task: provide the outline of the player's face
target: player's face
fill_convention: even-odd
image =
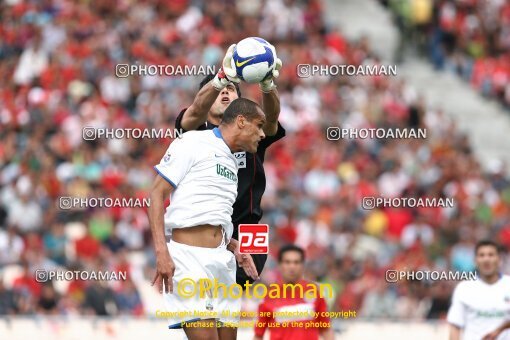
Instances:
[[[242,127],[240,139],[240,143],[242,147],[242,149],[248,152],[253,153],[257,151],[259,143],[265,136],[263,129],[266,121],[264,113],[259,109],[259,115],[251,120],[246,119],[243,117]]]
[[[489,277],[498,274],[500,267],[500,257],[496,248],[493,246],[487,245],[489,246],[483,246],[479,248],[476,254],[476,260],[475,258],[477,268],[479,272],[482,277]]]
[[[233,84],[228,84],[224,89],[223,88],[213,104],[210,110],[210,121],[218,126],[220,122],[225,110],[230,104],[234,100],[238,98],[238,95],[235,87]]]
[[[282,278],[285,283],[296,283],[303,277],[304,271],[304,264],[300,253],[296,251],[288,251],[283,254],[282,260],[280,263],[280,270]]]

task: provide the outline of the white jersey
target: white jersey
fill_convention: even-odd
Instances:
[[[237,173],[238,169],[236,158],[222,138],[220,130],[216,128],[212,130],[200,131],[191,131],[184,133],[182,137],[173,141],[159,164],[155,166],[156,171],[176,189],[171,193],[170,204],[167,208],[164,218],[166,228],[180,228],[191,227],[204,224],[221,225],[224,229],[228,238],[232,237],[233,229],[231,217],[235,200],[237,195]]]
[[[452,303],[448,312],[447,319],[448,323],[455,325],[463,329],[462,340],[480,340],[485,335],[493,331],[503,323],[510,320],[510,276],[504,275],[494,284],[488,284],[480,279],[471,281],[464,281],[458,284],[454,291],[452,299]],[[510,340],[510,331],[506,330],[496,339],[501,340]]]

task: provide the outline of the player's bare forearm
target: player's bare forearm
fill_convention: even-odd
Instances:
[[[499,327],[498,328],[499,331],[501,332],[505,330],[510,328],[510,321],[507,321],[504,323]]]
[[[173,189],[174,188],[159,175],[155,179],[150,196],[151,203],[148,212],[149,220],[155,248],[156,258],[156,272],[153,280],[152,285],[156,284],[156,286],[160,292],[173,293],[173,283],[172,279],[175,271],[175,265],[169,252],[166,244],[166,240],[164,232],[164,218],[163,213],[165,200]]]
[[[167,254],[168,252],[164,230],[164,202],[173,189],[173,187],[165,181],[159,174],[154,181],[150,196],[150,201],[151,203],[148,212],[150,226],[155,248],[156,256]]]
[[[449,340],[460,340],[460,335],[461,329],[458,327],[454,325],[450,325],[449,330]]]
[[[253,340],[263,340],[263,337],[258,336],[254,336]]]
[[[238,242],[236,239],[231,238],[229,244],[227,245],[227,249],[230,251],[235,252],[237,248],[239,243]]]
[[[262,103],[264,112],[266,116],[266,123],[264,127],[264,132],[266,136],[273,136],[277,133],[278,127],[278,119],[280,112],[280,101],[278,93],[276,87],[269,92],[263,92]]]
[[[206,122],[208,114],[213,104],[220,93],[220,92],[212,86],[211,82],[202,87],[197,94],[191,106],[187,108],[183,116],[181,124],[183,128],[188,131],[194,130]]]

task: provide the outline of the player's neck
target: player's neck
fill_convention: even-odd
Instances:
[[[488,276],[483,276],[482,275],[481,280],[487,284],[493,284],[497,282],[500,278],[500,274],[498,273],[496,273],[496,274]]]
[[[235,137],[231,130],[227,128],[223,125],[221,125],[217,128],[220,130],[222,137],[224,141],[232,152],[242,151],[242,150],[235,142]]]
[[[285,284],[296,284],[301,283],[303,279],[302,276],[301,277],[295,278],[282,278],[282,283]]]

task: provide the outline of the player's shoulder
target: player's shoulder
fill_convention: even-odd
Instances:
[[[181,133],[180,139],[187,144],[198,144],[203,141],[207,141],[210,140],[214,133],[210,130],[194,130],[192,131],[188,131],[182,134]]]
[[[464,280],[459,282],[455,288],[455,292],[457,292],[457,294],[469,294],[469,292],[478,288],[480,284],[479,280],[475,280]]]
[[[181,136],[184,138],[193,139],[202,138],[202,137],[207,135],[211,133],[210,132],[209,130],[191,130],[193,131],[188,131],[182,134]]]
[[[200,131],[190,131],[182,134],[177,138],[173,140],[170,146],[170,150],[185,150],[188,152],[199,150],[201,141],[205,139],[204,138]]]
[[[505,286],[510,284],[510,275],[502,275],[500,281],[501,279],[501,281]]]
[[[484,284],[482,280],[479,278],[475,280],[466,280],[462,281],[457,285],[456,289],[463,291],[467,291],[470,292],[471,290],[475,290],[479,288],[480,286]],[[510,275],[502,275],[498,283],[505,286],[510,285]]]

